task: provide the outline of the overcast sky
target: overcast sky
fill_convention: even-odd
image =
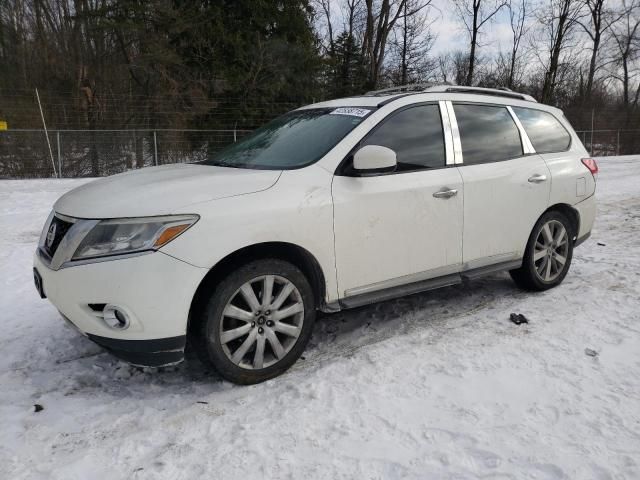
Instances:
[[[432,33],[436,37],[430,54],[434,58],[441,54],[458,50],[468,53],[469,45],[469,36],[464,26],[458,18],[452,0],[433,0],[425,14]],[[477,54],[480,59],[485,56],[494,57],[501,50],[506,52],[510,50],[512,42],[512,33],[510,25],[509,12],[507,8],[503,8],[492,20],[483,26],[479,40]],[[537,51],[546,48],[544,34],[538,30],[541,26],[535,12],[549,5],[543,2],[549,0],[532,0],[529,6],[530,17],[528,20],[530,37],[522,40],[520,55],[527,55],[527,64],[530,69],[538,65],[541,60],[540,56],[535,54],[535,49],[531,49],[533,41],[542,41],[537,46]],[[338,35],[343,27],[344,19],[341,12],[341,8],[344,4],[343,0],[331,0],[334,34]],[[574,39],[574,46],[578,42],[584,42],[584,48],[572,51],[572,55],[588,55],[590,44],[586,35]],[[326,32],[324,16],[318,18],[320,30]],[[608,0],[608,5],[612,8],[621,4],[621,0]]]
[[[437,36],[431,54],[435,57],[441,53],[453,50],[467,50],[469,41],[467,33],[462,24],[458,21],[453,4],[451,0],[434,0],[426,13],[431,30]],[[508,12],[505,8],[495,16],[493,21],[484,26],[480,40],[480,54],[496,53],[501,47],[510,48],[512,34],[510,29]],[[343,19],[341,13],[342,0],[332,0],[332,14],[335,32],[339,33]],[[321,25],[325,24],[324,16],[319,19]]]
[[[428,14],[429,20],[435,20],[431,25],[431,29],[437,36],[431,55],[436,56],[444,52],[454,50],[467,50],[469,42],[468,35],[464,27],[458,20],[451,0],[434,0]],[[492,22],[484,26],[480,40],[480,55],[498,52],[501,47],[505,49],[510,48],[512,33],[509,24],[508,10],[505,8],[495,16]]]

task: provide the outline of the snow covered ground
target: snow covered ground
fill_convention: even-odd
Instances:
[[[474,282],[319,318],[310,346],[301,361],[286,375],[254,387],[238,387],[222,381],[193,360],[167,372],[142,372],[122,364],[65,326],[52,305],[39,299],[32,284],[31,257],[43,223],[56,197],[84,180],[0,181],[0,478],[71,479],[334,478],[640,479],[640,160],[640,156],[601,159],[598,184],[599,212],[592,238],[575,251],[572,269],[561,287],[536,295],[517,290],[505,273]],[[511,312],[524,313],[531,324],[516,326],[508,320]],[[599,352],[595,358],[585,354],[585,347]],[[36,414],[34,403],[45,408]]]

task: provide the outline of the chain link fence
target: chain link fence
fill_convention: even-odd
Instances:
[[[51,151],[44,130],[16,130],[0,131],[0,178],[50,178],[55,176],[68,178],[105,176],[147,166],[200,161],[219,151],[225,146],[247,134],[249,130],[140,130],[49,130],[48,134]],[[640,152],[640,130],[584,130],[576,132],[592,156],[620,155]]]
[[[57,176],[62,178],[89,177],[105,176],[147,166],[202,161],[247,134],[250,130],[48,130],[49,143],[44,130],[9,130],[0,132],[0,178],[45,178]]]
[[[584,130],[576,131],[583,144],[592,156],[606,156],[632,154],[640,153],[640,130],[625,130],[621,129],[615,130]]]

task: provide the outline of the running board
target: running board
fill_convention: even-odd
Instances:
[[[522,265],[522,260],[504,262],[468,270],[460,272],[460,276],[465,280],[470,280],[478,278],[487,275],[498,272],[520,268]]]
[[[339,300],[339,304],[341,308],[354,308],[374,303],[380,302],[456,284],[462,283],[464,281],[474,279],[497,272],[519,268],[522,264],[522,260],[510,261],[473,269],[457,273],[397,286],[357,295],[350,296]]]

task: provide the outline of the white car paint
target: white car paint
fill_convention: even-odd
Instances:
[[[555,204],[573,205],[580,216],[579,238],[589,233],[595,217],[595,180],[580,160],[588,154],[558,109],[524,100],[465,93],[436,92],[397,97],[358,97],[324,102],[306,107],[373,107],[383,103],[317,162],[304,168],[283,171],[224,168],[200,165],[153,167],[110,177],[81,186],[62,197],[54,206],[55,212],[72,217],[95,219],[181,214],[198,214],[199,222],[155,253],[72,266],[55,271],[36,252],[35,267],[41,272],[48,297],[82,332],[115,338],[154,339],[186,334],[190,305],[197,288],[207,272],[232,253],[259,243],[280,242],[301,247],[313,257],[324,277],[322,308],[330,311],[339,308],[341,300],[382,289],[521,258],[529,233],[542,211]],[[517,159],[476,166],[464,165],[451,100],[534,108],[550,112],[571,131],[573,141],[569,151],[558,154],[530,154]],[[333,175],[341,162],[373,127],[400,107],[422,102],[439,103],[445,127],[447,168],[394,175],[351,177]],[[85,307],[90,303],[122,303],[135,319],[131,328],[120,331],[110,330]],[[433,194],[444,189],[457,190],[452,198],[434,198]],[[548,181],[536,184],[527,181],[532,175],[548,175]],[[584,182],[584,190],[578,190],[579,182]]]
[[[477,267],[499,261],[504,261],[522,258],[532,227],[549,205],[550,181],[551,175],[544,161],[539,155],[534,154],[509,160],[493,163],[474,165],[462,165],[458,168],[464,182],[464,234],[463,261],[473,267]],[[536,175],[543,176],[548,179],[539,183],[534,183],[527,181]],[[482,237],[483,241],[474,241]]]
[[[195,291],[209,269],[199,268],[160,252],[156,252],[118,261],[102,262],[65,268],[55,271],[50,269],[38,254],[33,263],[41,274],[47,296],[65,318],[70,320],[82,333],[120,339],[137,340],[172,337],[184,335],[186,317]],[[90,309],[88,304],[113,303],[126,310],[132,324],[125,330],[112,329],[105,324],[100,315]]]
[[[280,175],[280,171],[229,168],[191,164],[174,164],[137,170],[99,179],[77,188],[62,196],[54,205],[54,211],[71,217],[99,219],[103,218],[136,217],[173,214],[190,210],[189,205],[266,190],[274,184]]]
[[[401,277],[424,273],[423,279],[460,271],[462,263],[462,227],[464,198],[461,177],[457,168],[445,168],[432,171],[422,171],[408,174],[371,177],[334,177],[333,186],[335,243],[336,247],[335,258],[337,268],[340,296],[355,295],[408,282]],[[455,196],[445,199],[434,198],[433,194],[444,188],[458,190]]]

